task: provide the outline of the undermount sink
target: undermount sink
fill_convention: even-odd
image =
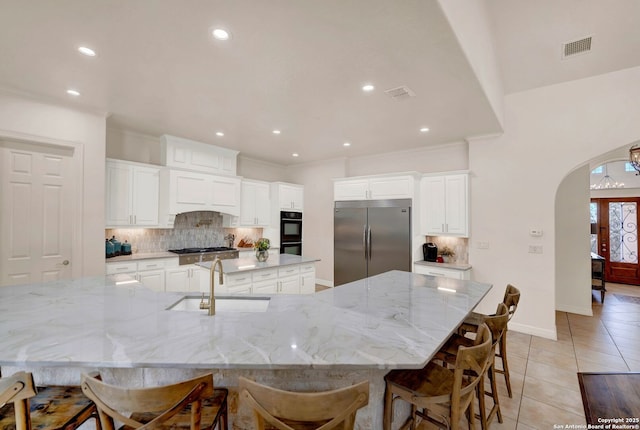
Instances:
[[[266,312],[268,307],[270,298],[266,297],[246,296],[248,297],[230,296],[216,296],[215,303],[215,309],[216,313],[225,312]],[[174,304],[167,308],[167,310],[176,311],[198,312],[207,313],[208,309],[200,309],[200,304],[203,299],[199,296],[185,296]],[[205,303],[207,302],[207,298],[205,298]]]

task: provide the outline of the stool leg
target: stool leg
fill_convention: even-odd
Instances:
[[[392,400],[393,398],[393,394],[387,382],[385,389],[384,399],[383,420],[383,430],[391,430],[391,426],[393,413],[393,404]]]
[[[489,370],[489,376],[491,388],[491,394],[494,404],[494,408],[495,408],[499,423],[503,423],[502,413],[500,408],[497,388],[495,372],[495,356],[494,361],[491,366]]]
[[[478,398],[479,410],[479,416],[481,424],[481,430],[487,430],[487,419],[485,397],[485,386],[484,388],[485,380],[484,375],[480,375],[480,380],[476,387],[476,394]],[[472,419],[476,417],[472,417]]]
[[[30,403],[29,399],[22,399],[14,402],[14,407],[16,426],[16,430],[31,430],[30,407]]]
[[[504,373],[507,388],[508,396],[512,399],[512,391],[510,381],[509,369],[508,367],[506,345],[507,332],[506,329],[500,341],[500,347],[499,345],[500,353],[500,357],[502,361],[503,367],[503,375]]]

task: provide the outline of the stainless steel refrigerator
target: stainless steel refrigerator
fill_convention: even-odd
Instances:
[[[334,285],[336,286],[392,270],[411,271],[412,258],[411,245],[411,199],[392,200],[335,201],[334,216]]]

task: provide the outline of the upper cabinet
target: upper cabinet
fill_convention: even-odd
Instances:
[[[388,199],[414,198],[416,181],[414,175],[401,175],[397,176],[375,176],[363,178],[337,179],[334,182],[334,201],[355,200]]]
[[[242,180],[241,185],[240,212],[240,216],[224,216],[224,225],[227,227],[262,227],[270,225],[271,214],[270,183],[260,181],[248,180]]]
[[[304,187],[300,185],[278,182],[271,184],[272,204],[275,205],[281,210],[303,211],[304,195]]]
[[[421,224],[421,233],[425,235],[446,235],[468,237],[469,233],[468,221],[469,211],[468,174],[436,175],[424,176],[421,180],[420,188]]]
[[[145,226],[157,226],[159,222],[159,175],[160,167],[111,159],[106,160],[106,199],[105,206],[106,227]]]
[[[164,134],[161,138],[161,160],[165,166],[203,172],[213,174],[236,176],[237,159],[238,151],[236,151],[183,138]]]
[[[161,185],[162,191],[160,201],[160,211],[162,215],[162,219],[170,221],[178,213],[194,211],[214,211],[236,216],[240,215],[240,179],[236,177],[221,176],[174,169],[162,169],[161,174]]]

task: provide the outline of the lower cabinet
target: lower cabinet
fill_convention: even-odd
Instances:
[[[429,266],[416,264],[414,266],[414,272],[420,274],[445,277],[449,278],[465,280],[470,280],[470,275],[471,269],[462,270],[449,268]]]
[[[315,266],[313,262],[305,264],[284,266],[279,268],[274,268],[237,273],[224,274],[222,285],[219,283],[217,275],[214,279],[215,295],[236,294],[303,294],[315,292]],[[208,292],[208,289],[201,292]]]
[[[147,287],[155,291],[164,292],[166,283],[166,269],[178,265],[178,258],[162,258],[160,259],[148,259],[136,261],[110,262],[106,263],[106,275],[119,274],[127,274],[133,277]]]
[[[208,291],[209,270],[193,264],[191,265],[183,265],[166,270],[165,291],[170,292],[200,292],[203,287]]]

